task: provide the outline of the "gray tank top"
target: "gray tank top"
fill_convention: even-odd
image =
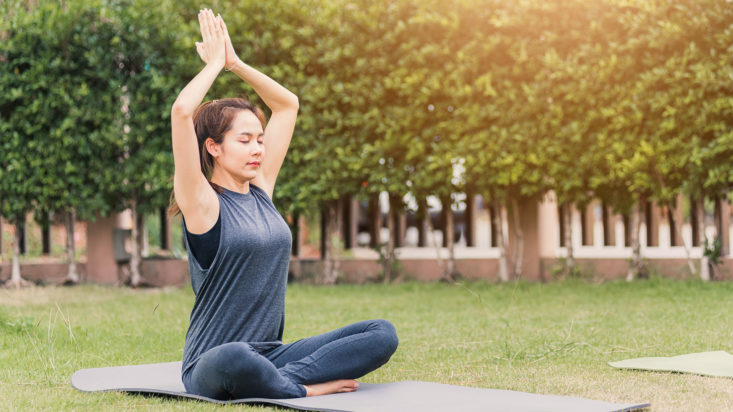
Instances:
[[[221,227],[219,246],[213,261],[208,269],[202,269],[191,250],[184,221],[183,230],[187,248],[191,280],[195,298],[184,346],[182,371],[185,378],[202,354],[213,347],[230,342],[248,342],[257,350],[264,350],[281,345],[284,322],[284,310],[287,276],[292,240],[289,228],[266,193],[258,187],[250,183],[250,192],[243,194],[226,189],[219,195]]]

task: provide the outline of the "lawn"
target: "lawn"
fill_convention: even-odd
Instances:
[[[651,402],[653,411],[733,410],[733,380],[681,374],[613,370],[605,362],[640,356],[665,356],[713,350],[733,351],[733,283],[708,283],[654,279],[646,281],[593,284],[575,281],[547,284],[515,283],[500,285],[490,283],[365,285],[314,286],[290,285],[288,290],[285,338],[286,343],[368,318],[387,318],[396,325],[401,344],[389,364],[360,380],[367,382],[418,380],[547,394],[578,396],[614,402]],[[85,368],[180,360],[193,295],[190,288],[134,290],[86,285],[68,288],[39,287],[21,290],[0,290],[0,397],[3,407],[12,410],[208,410],[222,407],[194,401],[174,400],[114,393],[90,394],[73,390],[68,381],[74,370]],[[230,406],[227,410],[276,411],[265,407]]]

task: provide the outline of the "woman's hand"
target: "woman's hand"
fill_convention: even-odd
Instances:
[[[239,60],[239,59],[233,47],[232,42],[227,29],[226,25],[219,14],[219,21],[224,34],[226,45],[226,61],[225,68],[231,69]]]
[[[213,65],[220,69],[225,66],[227,59],[227,53],[226,49],[228,36],[225,35],[224,29],[222,29],[223,23],[220,16],[214,17],[213,12],[209,9],[203,9],[198,15],[203,42],[196,42],[197,52],[203,61],[208,65]]]
[[[225,41],[225,68],[231,69],[235,65],[239,59],[234,49],[225,23],[224,22],[222,17],[219,14],[216,19],[216,24],[218,24],[223,34]],[[206,51],[202,42],[196,42],[197,52],[204,62],[207,62],[207,56]]]

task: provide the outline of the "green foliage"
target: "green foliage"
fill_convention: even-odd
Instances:
[[[709,259],[710,264],[714,265],[718,265],[723,262],[720,259],[722,255],[722,242],[716,238],[710,243],[706,237],[704,241],[703,255]]]
[[[115,189],[122,200],[116,207],[120,210],[130,204],[124,200],[134,200],[139,213],[156,211],[167,204],[172,188],[173,161],[170,130],[170,108],[183,84],[195,75],[195,69],[199,63],[193,43],[191,20],[186,21],[179,15],[174,2],[154,0],[127,0],[110,2],[110,9],[118,21],[120,31],[121,51],[118,66],[122,81],[121,89],[122,93],[123,111],[120,115],[121,130],[117,131],[122,147],[122,154],[117,171]]]
[[[583,205],[597,196],[620,213],[647,199],[669,204],[678,193],[715,198],[733,186],[733,99],[730,85],[733,78],[733,9],[726,0],[638,2],[617,0],[500,2],[496,0],[424,1],[321,0],[266,2],[215,1],[211,6],[224,15],[240,58],[277,80],[299,96],[301,108],[290,150],[276,186],[275,200],[283,213],[302,213],[349,194],[366,199],[385,191],[400,199],[408,193],[419,199],[470,190],[498,203],[537,197],[553,189],[559,202]],[[71,0],[63,2],[40,2],[28,10],[21,1],[2,3],[7,18],[0,25],[0,109],[0,210],[10,218],[35,208],[43,212],[75,208],[82,217],[122,208],[134,199],[143,212],[166,205],[173,171],[169,129],[169,108],[179,89],[202,67],[192,43],[200,37],[195,15],[201,4],[191,1]],[[256,95],[238,77],[224,73],[214,85],[209,98]]]
[[[380,242],[372,249],[378,254],[377,263],[382,269],[379,270],[376,280],[382,283],[385,279],[385,269],[389,263],[389,265],[391,280],[402,278],[404,275],[403,266],[400,260],[395,256],[388,256],[387,242]]]
[[[0,330],[6,333],[19,334],[25,335],[29,330],[33,330],[37,327],[39,322],[35,322],[32,318],[26,317],[17,318],[9,319],[4,319],[0,317]]]
[[[146,20],[132,13],[133,7],[116,2],[109,8],[105,2],[68,1],[60,5],[53,2],[43,2],[27,11],[19,7],[5,34],[7,38],[2,47],[2,88],[11,91],[2,97],[3,119],[0,130],[3,135],[2,168],[5,172],[0,180],[4,201],[3,216],[14,216],[37,208],[40,213],[76,210],[79,217],[89,218],[123,208],[130,191],[142,186],[149,192],[158,190],[157,206],[161,204],[171,169],[169,137],[168,102],[177,73],[170,71],[174,65],[149,49],[169,50],[172,46],[140,29],[139,23],[153,31],[164,11],[150,3],[145,11]],[[159,142],[145,150],[139,150],[132,135],[143,141]],[[140,61],[140,54],[156,60],[153,66]],[[166,67],[161,74],[155,70],[160,66]]]

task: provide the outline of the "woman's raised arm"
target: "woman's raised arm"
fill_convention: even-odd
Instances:
[[[201,46],[208,57],[206,65],[188,84],[179,94],[171,109],[172,143],[175,169],[174,176],[174,193],[176,201],[186,220],[188,230],[193,233],[204,233],[214,226],[218,217],[219,205],[216,194],[201,171],[198,144],[193,122],[194,113],[225,64],[225,40],[219,17],[214,18],[212,10],[205,9],[199,13],[199,20],[203,41]]]
[[[287,152],[293,133],[299,105],[298,97],[269,77],[246,64],[239,59],[235,53],[224,19],[219,19],[226,40],[226,68],[234,73],[251,86],[267,106],[271,109],[272,113],[265,129],[265,156],[260,169],[261,173],[253,180],[254,184],[262,188],[272,197],[276,179]]]

